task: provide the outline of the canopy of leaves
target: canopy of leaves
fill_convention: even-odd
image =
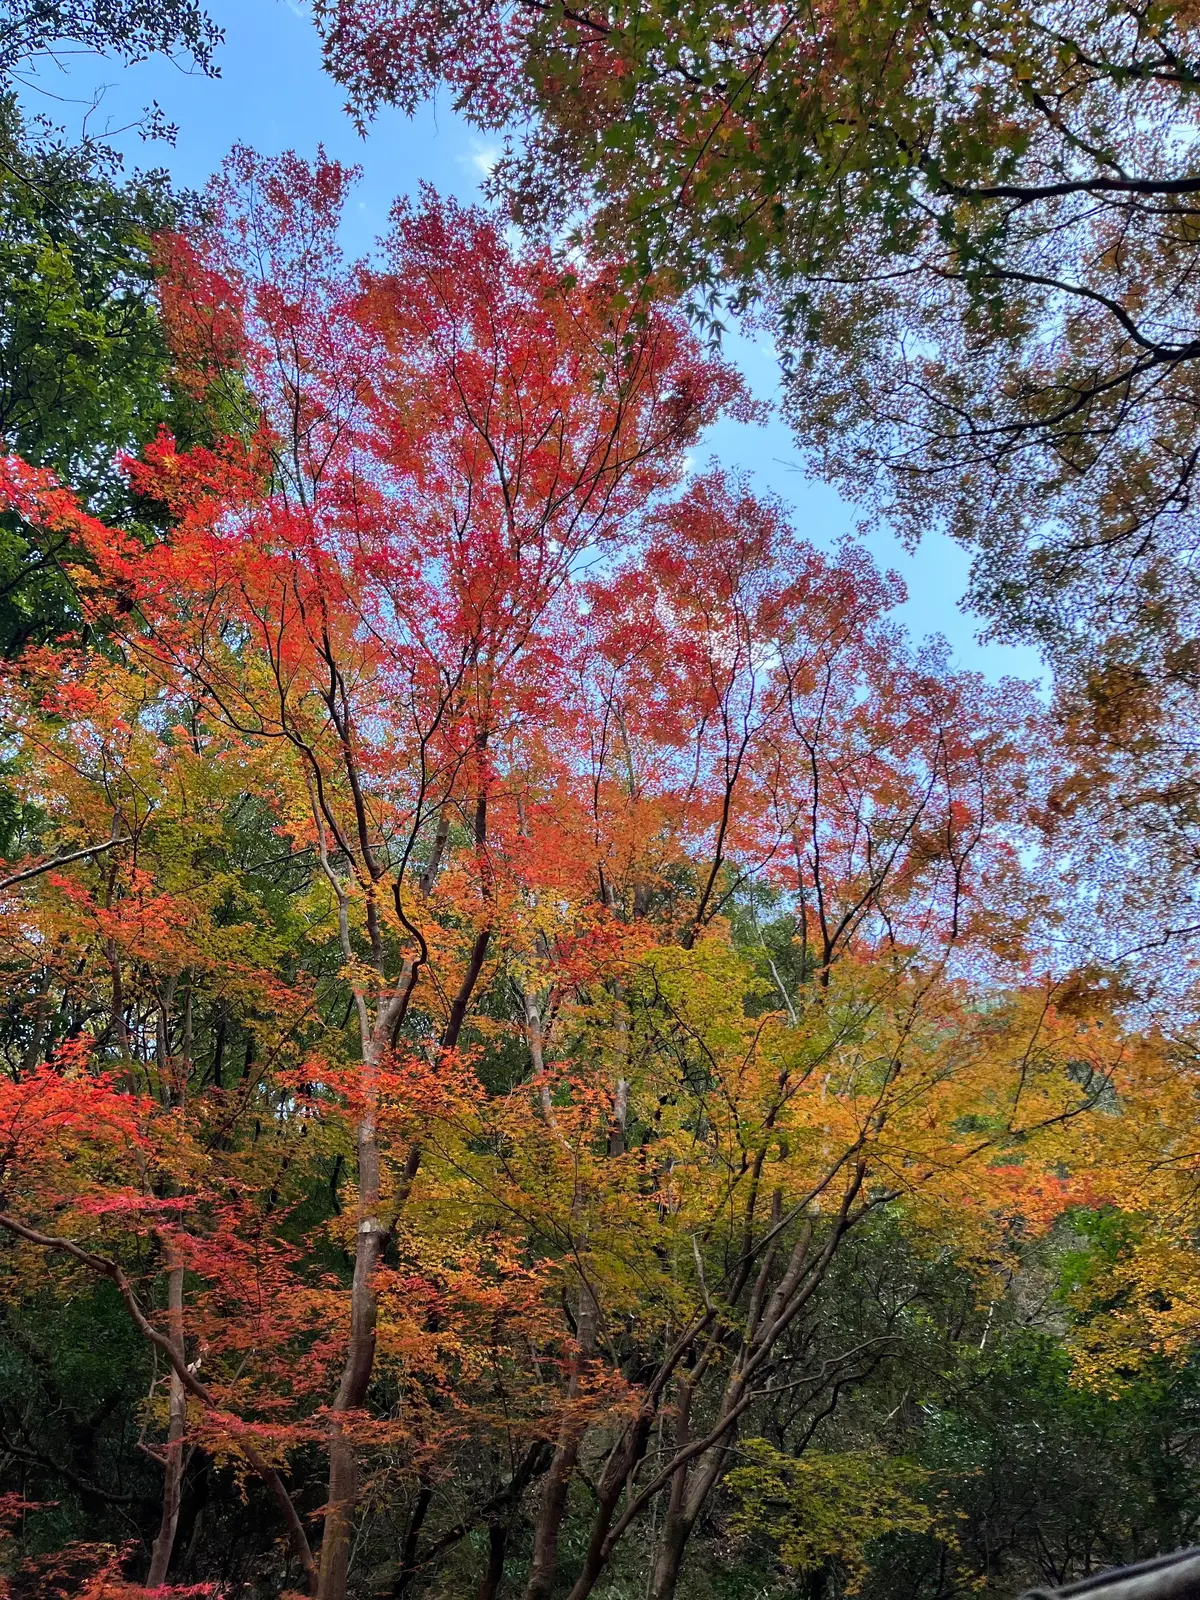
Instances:
[[[755,4],[515,5],[415,6],[399,0],[327,0],[320,6],[330,67],[364,114],[385,98],[409,106],[445,81],[468,116],[493,129],[535,118],[526,139],[497,170],[519,218],[565,222],[586,194],[589,228],[636,273],[663,270],[702,307],[763,300],[782,331],[797,428],[822,451],[826,470],[858,490],[878,484],[902,526],[916,533],[938,515],[983,552],[975,597],[1008,623],[1057,635],[1114,603],[1131,607],[1162,562],[1183,578],[1193,540],[1196,253],[1195,15],[1188,4],[1011,4],[972,0],[936,7],[841,0],[814,9]]]
[[[1104,957],[1193,931],[1197,800],[1197,498],[1200,255],[1197,14],[1188,0],[1086,0],[1083,4],[964,0],[937,6],[853,0],[797,8],[763,3],[512,4],[418,5],[399,0],[325,0],[319,7],[329,65],[361,117],[385,100],[409,107],[444,83],[469,118],[511,137],[494,184],[523,223],[579,227],[630,279],[670,285],[705,319],[748,309],[775,331],[784,366],[784,407],[814,467],[911,539],[944,527],[975,553],[969,602],[999,633],[1035,642],[1054,668],[1079,770],[1088,776],[1057,795],[1063,857],[1080,844],[1082,870],[1141,927],[1108,943]],[[1125,864],[1104,858],[1115,839]]]
[[[1063,894],[1035,871],[1036,812],[1067,754],[1036,696],[955,670],[941,646],[914,647],[893,620],[903,587],[854,546],[819,552],[743,480],[688,464],[701,430],[743,399],[736,375],[706,350],[675,305],[641,301],[609,266],[515,239],[490,215],[434,196],[399,206],[374,258],[345,262],[337,229],[353,176],[337,164],[235,150],[194,226],[159,236],[157,305],[175,393],[231,428],[202,442],[161,431],[86,495],[60,481],[95,459],[72,443],[0,461],[0,499],[17,526],[56,546],[86,626],[22,646],[0,676],[15,798],[36,821],[1,880],[0,1361],[30,1392],[0,1402],[1,1505],[14,1592],[123,1596],[127,1579],[348,1596],[522,1592],[526,1600],[735,1591],[729,1551],[758,1589],[875,1584],[892,1549],[916,1598],[992,1573],[972,1539],[975,1480],[951,1503],[945,1475],[982,1437],[1019,1461],[1036,1393],[1006,1412],[1002,1361],[1028,1322],[1054,1341],[1048,1389],[1082,1388],[1067,1442],[1103,1433],[1114,1399],[1186,1372],[1196,1325],[1195,1059],[1089,971],[1055,971]],[[1071,1575],[1087,1510],[1077,1495],[1045,1540]],[[1136,1431],[1158,1461],[1172,1443],[1149,1399]],[[1037,1569],[1037,1541],[1016,1518],[1009,1571]],[[105,492],[151,514],[122,528],[101,514]],[[112,1361],[77,1350],[82,1304]],[[1169,1517],[1111,1542],[1139,1554]]]
[[[211,70],[214,51],[222,36],[196,0],[2,0],[0,7],[0,77],[9,78],[15,69],[65,49],[80,48],[117,56],[131,63],[154,53],[179,51],[204,71]]]

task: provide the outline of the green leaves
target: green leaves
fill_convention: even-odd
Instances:
[[[212,72],[213,53],[223,34],[194,0],[82,0],[4,0],[0,5],[0,73],[7,74],[18,64],[67,44],[116,55],[129,62],[142,60],[151,53],[180,51],[205,72]]]

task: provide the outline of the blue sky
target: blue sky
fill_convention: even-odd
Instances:
[[[362,167],[364,173],[346,222],[346,245],[354,254],[365,250],[385,227],[391,202],[424,181],[466,200],[476,196],[494,149],[442,104],[425,107],[412,120],[393,112],[381,114],[366,140],[360,139],[343,110],[341,93],[322,71],[315,33],[300,0],[209,0],[207,9],[227,34],[218,55],[219,79],[187,74],[168,61],[152,60],[130,68],[88,57],[74,59],[69,73],[46,70],[39,83],[66,103],[31,95],[29,103],[71,125],[99,86],[105,93],[90,125],[116,129],[136,121],[142,109],[155,100],[179,130],[176,145],[144,144],[134,133],[116,137],[131,166],[167,165],[179,184],[199,189],[235,142],[245,142],[271,154],[288,148],[310,157],[321,142],[330,155]],[[914,636],[943,633],[958,664],[998,677],[1008,674],[1039,678],[1040,662],[1032,650],[977,642],[978,621],[957,608],[967,580],[968,557],[946,538],[929,539],[911,556],[883,530],[869,532],[865,540],[878,562],[901,571],[910,592],[902,617]],[[715,453],[726,467],[742,469],[793,507],[798,531],[825,548],[856,527],[860,516],[829,488],[806,477],[799,452],[787,428],[776,418],[762,425],[717,424],[696,454],[698,463]],[[729,346],[756,394],[770,403],[774,397],[778,372],[770,349],[739,339]]]

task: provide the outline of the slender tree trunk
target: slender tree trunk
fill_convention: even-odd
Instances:
[[[613,1112],[608,1141],[608,1152],[611,1157],[622,1156],[626,1151],[626,1132],[630,1084],[628,1079],[622,1077],[617,1080],[614,1091]]]
[[[432,892],[436,882],[449,833],[449,811],[443,807],[439,817],[429,859],[426,864],[419,881],[419,889],[423,898],[428,899]]]
[[[664,1524],[655,1548],[651,1592],[654,1600],[673,1595],[683,1548],[687,1538],[686,1511],[690,1478],[689,1466],[685,1463],[676,1470],[671,1480]],[[691,1414],[694,1392],[690,1383],[681,1377],[678,1382],[673,1431],[673,1445],[676,1452],[685,1450],[691,1440]]]
[[[355,1447],[345,1430],[344,1417],[363,1406],[372,1373],[376,1339],[377,1301],[373,1279],[381,1251],[383,1232],[378,1215],[380,1171],[374,1103],[374,1081],[380,1046],[373,1037],[364,1048],[364,1077],[366,1081],[366,1106],[357,1131],[358,1181],[358,1221],[351,1298],[350,1334],[341,1380],[331,1408],[328,1491],[320,1558],[318,1600],[344,1600],[347,1588],[350,1549],[358,1491],[358,1465]]]
[[[574,1409],[585,1382],[587,1370],[595,1351],[598,1311],[589,1285],[585,1281],[580,1288],[576,1317],[576,1348],[569,1381],[567,1410],[560,1427],[557,1444],[547,1475],[535,1524],[533,1557],[524,1600],[550,1600],[557,1568],[559,1538],[584,1428]],[[546,1073],[540,1010],[532,990],[525,994],[526,1033],[543,1115],[548,1127],[562,1143]],[[581,1195],[577,1192],[571,1208],[574,1220],[581,1202]]]
[[[159,1532],[153,1544],[147,1586],[153,1590],[165,1584],[174,1545],[180,1510],[184,1462],[184,1439],[186,1428],[186,1392],[178,1374],[173,1367],[170,1374],[168,1437],[165,1456],[162,1510]],[[173,1349],[180,1361],[184,1361],[184,1333],[183,1310],[184,1271],[176,1253],[172,1252],[168,1264],[168,1335]]]
[[[533,1558],[524,1600],[551,1600],[557,1568],[559,1540],[571,1482],[576,1466],[585,1425],[574,1412],[574,1405],[582,1393],[588,1367],[594,1354],[597,1328],[597,1310],[589,1286],[581,1286],[577,1315],[577,1347],[568,1388],[568,1409],[561,1426],[554,1457],[548,1471],[535,1526]]]
[[[22,1074],[27,1075],[33,1072],[41,1062],[43,1055],[43,1047],[53,1007],[49,994],[51,983],[51,969],[46,967],[38,986],[36,1003],[33,1008],[31,1036],[22,1063]]]
[[[426,1480],[421,1485],[403,1541],[399,1566],[391,1591],[393,1600],[402,1600],[409,1590],[415,1578],[417,1570],[416,1560],[421,1530],[433,1498],[433,1488]]]
[[[657,1552],[653,1577],[652,1592],[653,1600],[673,1600],[676,1594],[685,1548],[692,1526],[683,1514],[672,1510],[668,1514]]]
[[[168,1406],[169,1410],[168,1437],[165,1456],[162,1512],[159,1532],[153,1546],[147,1586],[152,1589],[164,1585],[173,1550],[181,1505],[187,1402],[183,1379],[177,1367],[185,1364],[184,1313],[184,1264],[177,1249],[167,1239],[165,1249],[168,1297],[168,1319],[167,1336],[175,1362],[170,1370]],[[183,1057],[177,1064],[170,1054],[168,1010],[174,996],[177,979],[171,978],[159,1006],[156,1023],[156,1047],[161,1093],[167,1105],[182,1106],[186,1098],[187,1080],[191,1062],[190,1015],[190,990],[187,1033]]]
[[[111,983],[111,1010],[114,1030],[122,1057],[127,1062],[131,1054],[130,1043],[125,1013],[126,1004],[123,986],[123,978],[119,953],[113,940],[108,940],[106,944],[106,956],[109,964]]]
[[[489,1527],[489,1550],[487,1567],[476,1596],[476,1600],[497,1600],[503,1582],[509,1530],[507,1523],[494,1522]]]
[[[317,1600],[346,1600],[353,1528],[358,1498],[358,1463],[355,1445],[347,1433],[345,1418],[364,1405],[373,1371],[378,1308],[373,1279],[389,1232],[380,1219],[380,1164],[376,1120],[378,1066],[411,999],[415,969],[407,964],[399,986],[389,1002],[381,1002],[371,1027],[365,995],[355,990],[363,1052],[362,1078],[364,1109],[357,1131],[358,1187],[358,1219],[351,1296],[350,1334],[339,1388],[332,1404],[328,1452],[328,1490],[319,1563]],[[455,1047],[486,957],[490,936],[490,924],[477,933],[468,967],[452,1005],[441,1043],[444,1050]],[[330,866],[323,811],[310,784],[310,796],[317,825],[321,864],[337,898],[342,948],[348,960],[353,958],[346,889]],[[485,850],[487,830],[487,798],[485,789],[477,797],[475,825],[476,849]],[[412,1146],[398,1199],[406,1199],[420,1162],[420,1145]],[[359,823],[363,860],[374,884],[382,876],[371,858],[361,806]],[[374,900],[368,897],[368,927],[380,973],[382,961],[374,920]],[[431,866],[435,874],[448,830],[440,829]],[[354,765],[348,758],[347,773],[356,796],[358,792]],[[491,897],[485,869],[484,899]]]
[[[605,1562],[605,1544],[622,1492],[627,1488],[631,1475],[645,1454],[654,1420],[653,1412],[646,1410],[633,1422],[627,1441],[622,1449],[612,1454],[597,1487],[597,1507],[594,1517],[584,1564],[567,1600],[588,1600],[604,1568]]]

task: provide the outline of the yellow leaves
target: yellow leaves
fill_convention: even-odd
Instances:
[[[364,960],[346,961],[339,970],[338,976],[354,994],[373,995],[379,985],[379,975],[373,965]]]
[[[1075,1322],[1070,1341],[1076,1383],[1115,1395],[1149,1363],[1163,1357],[1170,1361],[1188,1359],[1200,1338],[1200,1261],[1192,1237],[1180,1236],[1154,1218],[1131,1219],[1125,1244],[1113,1261],[1099,1261],[1069,1299]]]
[[[877,1451],[829,1452],[810,1450],[797,1458],[785,1456],[763,1439],[748,1439],[739,1448],[740,1465],[728,1474],[727,1485],[741,1503],[732,1520],[735,1534],[764,1534],[777,1546],[783,1567],[799,1575],[817,1571],[829,1562],[836,1562],[847,1575],[847,1593],[855,1593],[867,1568],[867,1546],[889,1533],[925,1534],[939,1530],[949,1543],[949,1530],[940,1529],[938,1511],[918,1495],[928,1487],[929,1474],[915,1463]]]
[[[962,983],[912,968],[903,958],[843,962],[811,994],[794,1023],[778,1012],[758,1012],[771,991],[754,977],[745,958],[720,938],[703,940],[693,951],[661,950],[648,960],[635,986],[632,1054],[654,1064],[634,1080],[633,1107],[655,1132],[654,1228],[661,1240],[727,1227],[756,1184],[769,1184],[787,1208],[811,1199],[835,1210],[855,1172],[877,1204],[901,1202],[914,1228],[983,1260],[1016,1221],[1024,1234],[1044,1231],[1063,1210],[1090,1197],[1083,1124],[1100,1115],[1108,1083],[1128,1050],[1121,1033],[1085,1019],[1057,1014],[1037,989],[979,1001]]]
[[[1071,1342],[1078,1381],[1113,1392],[1153,1358],[1182,1359],[1200,1336],[1200,1259],[1194,1247],[1200,1224],[1200,1074],[1187,1046],[1149,1032],[1126,1039],[1112,1073],[1112,1095],[1103,1115],[1092,1120],[1081,1142],[1081,1171],[1100,1221],[1097,1239],[1069,1298],[1073,1319]]]

